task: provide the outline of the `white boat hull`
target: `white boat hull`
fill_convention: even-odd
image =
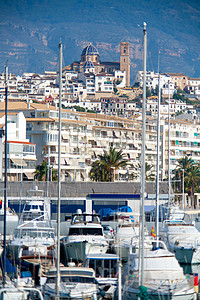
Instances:
[[[158,292],[156,289],[148,288],[147,291],[149,298],[149,300],[161,300],[159,299],[166,300],[172,299],[175,300],[193,300],[197,299],[196,293],[194,293],[194,289],[191,288],[191,290],[175,292],[170,292],[169,290],[163,291]],[[138,300],[138,296],[139,290],[138,288],[130,288],[130,287],[125,291],[123,293],[123,300],[130,300],[128,299],[134,300]]]
[[[64,244],[65,252],[68,260],[72,259],[78,261],[84,261],[87,255],[90,254],[102,253],[106,253],[106,252],[108,248],[108,244],[103,242],[91,241],[81,241],[79,242],[73,242]]]
[[[63,287],[63,290],[62,287],[62,283],[59,290],[59,300],[70,299],[72,300],[79,299],[97,300],[97,289],[92,286],[88,285],[90,284],[85,284],[81,286],[81,284],[77,284],[77,285],[70,288],[68,287]],[[43,291],[44,296],[44,300],[54,300],[56,297],[56,288],[55,284],[48,284],[50,285],[46,286],[44,292]]]

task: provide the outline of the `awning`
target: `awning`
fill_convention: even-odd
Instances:
[[[32,179],[33,181],[35,174],[33,173],[23,172],[28,179]]]
[[[69,133],[62,133],[62,138],[65,139],[69,139]]]
[[[23,167],[27,166],[26,162],[22,159],[18,158],[14,158],[12,159],[11,159],[13,163],[14,164],[18,166],[22,166]]]

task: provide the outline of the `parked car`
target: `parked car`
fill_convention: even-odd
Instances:
[[[113,228],[109,225],[102,225],[104,233],[104,236],[109,239],[110,239],[114,238],[114,232]]]

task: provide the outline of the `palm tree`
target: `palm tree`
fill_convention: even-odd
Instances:
[[[187,157],[189,156],[184,156],[186,157],[183,157],[177,161],[178,165],[177,163],[176,169],[180,169],[178,170],[184,169],[185,172],[186,170],[191,168],[194,164],[194,163],[193,159],[189,158]]]
[[[148,181],[154,181],[155,179],[155,173],[153,171],[154,166],[146,162],[145,165],[145,180]]]
[[[129,159],[125,159],[126,155],[127,154],[124,154],[122,150],[118,151],[115,148],[111,147],[110,147],[109,152],[105,151],[105,149],[103,154],[98,155],[98,160],[93,163],[92,166],[91,170],[89,175],[92,180],[98,181],[102,181],[113,182],[114,178],[115,170],[126,167],[129,163]]]
[[[150,164],[149,163],[145,162],[145,180],[148,181],[155,181],[155,172],[153,172],[154,165]],[[137,170],[139,169],[141,173],[141,163],[138,163],[138,168],[135,169]]]
[[[89,174],[91,180],[94,181],[102,181],[104,182],[109,181],[109,174],[105,166],[103,166],[99,160],[96,160],[96,161],[92,163],[92,167]]]
[[[48,169],[49,171],[48,165],[46,161],[43,161],[41,165],[38,165],[36,166],[35,177],[38,181],[47,181],[47,177]],[[57,174],[56,170],[52,169],[52,181],[56,181],[57,179]]]
[[[194,194],[199,185],[200,181],[200,171],[197,165],[193,165],[190,169],[187,169],[187,173],[185,175],[185,180],[184,180],[186,184],[186,189],[188,192],[188,194],[191,198],[191,203],[192,207],[196,208],[196,203],[195,199]]]
[[[181,176],[181,177],[183,181],[183,169],[185,174],[184,179],[185,187],[185,191],[187,191],[189,196],[190,196],[192,204],[192,206],[196,207],[195,199],[194,198],[194,194],[196,191],[198,187],[200,180],[200,169],[198,165],[194,162],[192,158],[188,158],[188,156],[184,156],[186,157],[183,157],[176,162],[178,162],[175,170],[174,171],[175,176],[174,177],[173,179],[176,179]]]
[[[181,191],[181,188],[179,184],[178,185],[178,181],[183,181],[183,169],[186,176],[189,169],[190,170],[194,164],[194,161],[190,158],[187,157],[189,156],[184,156],[186,157],[183,157],[177,161],[177,165],[175,169],[173,171],[174,177],[172,178],[173,180],[173,187],[175,191]],[[186,190],[186,185],[184,185],[185,187]],[[184,181],[185,183],[185,179],[184,177]]]

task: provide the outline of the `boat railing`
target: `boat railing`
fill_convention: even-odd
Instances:
[[[151,241],[153,246],[153,250],[155,248],[156,251],[158,249],[156,248],[160,248],[166,250],[167,250],[167,246],[166,245],[163,241],[160,240],[156,241],[158,240],[154,240],[152,241]],[[158,247],[157,245],[158,243]]]
[[[44,216],[45,218],[45,214],[41,215],[40,216],[30,220],[28,220],[24,223],[21,224],[17,227],[20,228],[26,226],[30,223],[33,222],[38,221],[38,220],[43,218]]]
[[[167,219],[169,220],[164,220],[163,223],[164,227],[165,225],[168,226],[175,226],[186,225],[190,225],[192,224],[188,224],[183,220],[171,220]]]
[[[24,294],[27,293],[29,293],[31,297],[31,299],[37,299],[44,300],[43,296],[40,290],[39,290],[35,288],[29,288],[23,287],[13,288],[10,287],[6,288],[1,288],[0,291],[0,299],[4,294],[9,297],[9,292],[13,293],[18,292],[24,292]],[[36,297],[32,298],[34,294],[36,295],[34,296]]]

